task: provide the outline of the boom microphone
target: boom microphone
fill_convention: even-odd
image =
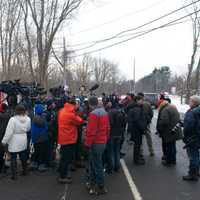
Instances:
[[[91,92],[99,88],[99,84],[96,84],[90,88],[89,91]]]

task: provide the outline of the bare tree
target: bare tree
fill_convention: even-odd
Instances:
[[[75,75],[76,79],[79,84],[80,85],[78,86],[83,85],[87,86],[91,80],[92,70],[91,65],[92,67],[93,62],[93,58],[88,55],[85,55],[83,58],[81,63],[76,66],[75,71]]]
[[[195,14],[191,16],[193,32],[193,49],[191,58],[190,63],[188,66],[188,71],[186,85],[186,101],[188,102],[191,95],[191,81],[192,75],[195,65],[195,61],[198,49],[199,42],[200,36],[200,24],[199,11],[198,13],[199,7],[200,7],[198,3],[194,3],[194,0],[191,1],[195,4],[193,4],[193,10],[195,13]],[[199,75],[197,75],[196,78],[197,84],[196,89],[198,90]],[[200,66],[198,66],[197,70],[200,70]]]
[[[2,69],[3,75],[2,79],[9,79],[12,77],[11,76],[13,57],[14,54],[18,48],[18,46],[16,46],[17,37],[19,36],[19,30],[21,18],[21,10],[20,5],[18,0],[0,0],[0,35],[1,55]]]
[[[106,81],[112,74],[112,63],[106,59],[98,58],[94,58],[93,61],[93,70],[95,81],[97,81],[100,85],[100,90],[104,90],[104,85]]]
[[[56,0],[22,0],[20,5],[25,5],[23,10],[24,10],[26,21],[28,17],[28,23],[33,23],[34,29],[36,36],[36,44],[38,60],[39,76],[39,82],[47,89],[48,73],[48,65],[53,43],[55,37],[62,25],[65,21],[71,19],[72,15],[79,7],[83,0],[62,0],[64,1]],[[29,63],[31,66],[31,59],[29,59]],[[29,57],[31,57],[31,52],[29,52]],[[30,15],[29,17],[28,10],[30,10]],[[28,9],[26,8],[28,4]],[[26,36],[26,37],[28,41],[28,37]],[[27,24],[27,21],[24,23]],[[30,51],[30,43],[29,46]]]

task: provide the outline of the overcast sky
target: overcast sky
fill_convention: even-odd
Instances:
[[[112,0],[94,0],[90,3],[85,3],[82,7],[78,15],[69,26],[63,30],[63,34],[67,39],[69,45],[74,45],[87,42],[99,40],[112,36],[121,31],[128,29],[133,28],[152,20],[187,4],[182,0]],[[156,31],[141,37],[114,47],[99,52],[91,55],[105,57],[118,64],[122,74],[129,78],[133,78],[133,62],[135,56],[136,62],[136,80],[150,73],[155,67],[166,66],[170,66],[172,71],[178,73],[178,74],[186,72],[188,63],[189,63],[192,49],[192,28],[191,23],[189,20],[188,22]],[[183,16],[187,14],[186,10],[181,11],[155,23],[138,30],[136,32],[153,28]],[[79,54],[98,49],[127,38],[131,36],[123,38],[119,38],[115,40],[99,44],[91,48],[76,53]],[[75,46],[74,49],[79,49],[88,46],[88,44],[81,46]],[[189,11],[193,11],[190,8]]]

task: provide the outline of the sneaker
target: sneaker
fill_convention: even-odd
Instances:
[[[71,184],[72,182],[72,178],[59,178],[58,181],[60,184]]]
[[[141,159],[140,160],[134,161],[135,165],[139,165],[137,166],[141,165],[145,165],[145,160]]]
[[[91,185],[88,191],[89,193],[89,195],[95,195],[96,194],[95,187]]]
[[[197,182],[198,180],[198,176],[196,176],[188,174],[189,175],[183,176],[183,180],[186,181],[192,181]]]
[[[45,172],[49,169],[43,165],[39,165],[38,170],[40,172]]]
[[[162,161],[162,165],[168,167],[175,166],[176,165],[176,161],[171,161],[171,162],[164,160]]]
[[[104,195],[108,193],[107,189],[103,186],[97,186],[95,189],[95,194],[99,196],[100,195]]]

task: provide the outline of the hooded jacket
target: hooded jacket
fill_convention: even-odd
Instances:
[[[87,146],[89,147],[94,144],[106,144],[109,138],[110,130],[110,125],[108,113],[106,112],[104,108],[95,108],[89,115],[88,122],[86,130],[85,139],[85,146]]]
[[[38,143],[44,142],[48,140],[48,125],[46,120],[44,116],[43,117],[44,109],[43,105],[39,104],[38,103],[35,107],[35,114],[32,121],[31,132],[31,136],[32,142],[33,144]]]
[[[30,131],[31,125],[31,121],[29,117],[25,115],[23,116],[17,115],[11,118],[10,119],[7,126],[5,135],[2,141],[3,144],[8,144],[8,151],[12,153],[16,152],[20,152],[26,150],[27,148],[27,132]]]
[[[58,116],[58,144],[62,145],[75,144],[77,141],[78,136],[78,132],[77,128],[83,123],[83,119],[78,116],[75,111],[75,106],[71,104],[67,103],[66,103],[63,108],[59,111]]]

